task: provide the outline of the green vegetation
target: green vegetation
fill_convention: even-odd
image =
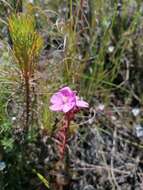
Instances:
[[[114,123],[111,117],[113,109],[119,118],[124,120],[126,130],[131,129],[134,135],[133,129],[134,123],[142,123],[142,116],[138,118],[133,119],[131,115],[132,108],[139,107],[142,111],[143,91],[143,68],[142,64],[143,54],[143,4],[141,0],[95,0],[35,0],[31,1],[25,0],[0,0],[0,108],[0,165],[3,160],[7,166],[0,171],[0,190],[26,190],[24,189],[35,190],[45,189],[56,190],[61,185],[56,186],[53,179],[56,175],[58,158],[55,147],[55,134],[61,124],[60,119],[62,114],[54,114],[49,110],[50,98],[55,91],[64,86],[69,86],[74,89],[89,102],[91,109],[81,113],[75,120],[71,129],[71,136],[77,135],[78,131],[84,134],[85,130],[79,127],[83,123],[88,126],[91,121],[92,128],[104,127],[97,132],[98,138],[102,139],[100,135],[103,133],[114,136],[114,130],[103,129],[106,125],[112,126]],[[100,103],[107,107],[107,111],[103,114],[101,120],[89,121],[89,117],[95,110],[95,116],[98,109],[97,106]],[[115,179],[111,182],[109,179],[109,190],[112,184],[113,189],[119,189]],[[124,107],[128,115],[118,111],[118,107]],[[101,155],[103,163],[106,164],[105,159],[105,155]],[[132,146],[132,138],[126,141]],[[79,118],[85,118],[89,122],[80,120]],[[136,141],[133,145],[141,146]],[[74,171],[69,174],[74,176]],[[104,151],[104,147],[100,148]],[[60,165],[60,169],[64,167]]]

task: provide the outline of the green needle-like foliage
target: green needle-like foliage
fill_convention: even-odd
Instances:
[[[34,71],[36,60],[42,47],[43,41],[41,37],[35,30],[35,24],[34,19],[32,16],[24,14],[17,14],[19,15],[14,15],[10,16],[9,20],[9,27],[10,35],[12,40],[13,46],[13,53],[16,60],[16,61],[20,67],[21,71],[22,71],[23,75],[28,74],[30,78],[31,76],[34,72]]]
[[[40,35],[36,32],[34,18],[31,16],[27,14],[22,13],[20,14],[10,16],[8,20],[9,26],[9,30],[12,41],[12,51],[16,62],[19,66],[25,83],[25,94],[26,100],[25,98],[26,104],[26,122],[25,127],[27,131],[29,127],[30,102],[30,81],[31,77],[33,77],[37,59],[39,55],[39,53],[42,47],[43,41]]]

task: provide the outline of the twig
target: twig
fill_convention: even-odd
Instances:
[[[87,171],[85,170],[92,171],[99,170],[99,171],[103,170],[107,170],[107,171],[111,172],[112,169],[115,173],[117,173],[127,175],[129,175],[133,172],[131,171],[120,170],[115,168],[110,168],[112,167],[108,165],[104,166],[90,165],[87,167],[88,166],[82,167],[71,167],[70,170],[75,171]],[[143,177],[143,173],[141,172],[137,172],[137,175],[141,175],[139,176]]]

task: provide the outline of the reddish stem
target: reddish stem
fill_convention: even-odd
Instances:
[[[70,115],[68,114],[66,114],[64,119],[63,128],[62,126],[63,134],[63,138],[64,136],[63,141],[61,152],[61,159],[64,159],[64,156],[67,142],[68,134],[68,132],[70,124]]]
[[[79,111],[78,107],[77,109],[69,111],[69,112],[65,114],[63,121],[62,127],[59,130],[56,135],[56,137],[58,141],[57,144],[58,142],[58,146],[60,154],[61,160],[63,160],[64,159],[65,151],[67,143],[68,135],[70,124],[70,122],[74,119],[75,113],[77,113]]]

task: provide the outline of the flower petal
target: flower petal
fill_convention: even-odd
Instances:
[[[63,95],[67,97],[74,96],[75,96],[75,91],[72,91],[69,87],[65,87],[61,89],[60,90],[60,91]]]
[[[62,111],[63,105],[60,105],[54,104],[49,107],[52,111]]]
[[[62,104],[63,100],[62,102],[62,94],[58,92],[59,93],[56,93],[51,97],[50,102],[53,104]]]
[[[82,108],[88,108],[89,106],[89,105],[86,101],[80,100],[78,96],[76,96],[76,106],[78,107],[82,107],[80,108],[84,107]]]
[[[73,109],[75,105],[75,103],[68,103],[64,104],[64,105],[62,109],[63,112],[66,113]]]

